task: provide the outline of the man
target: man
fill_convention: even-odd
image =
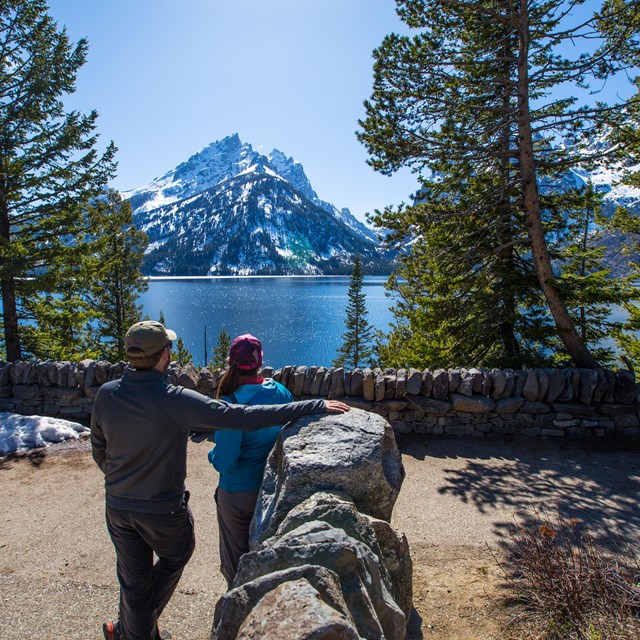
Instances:
[[[191,390],[171,385],[164,377],[170,364],[172,343],[178,336],[157,321],[143,321],[132,326],[124,338],[129,365],[121,379],[104,384],[99,390],[94,401],[91,423],[91,439],[93,458],[105,475],[106,523],[117,555],[117,575],[120,586],[119,620],[103,624],[103,635],[108,640],[156,640],[160,638],[157,620],[171,597],[195,546],[192,514],[188,505],[189,493],[185,489],[187,444],[190,431],[211,431],[217,429],[253,430],[290,421],[314,413],[341,413],[349,410],[348,405],[338,401],[311,400],[280,405],[241,406],[215,400]],[[158,558],[154,564],[154,552]]]

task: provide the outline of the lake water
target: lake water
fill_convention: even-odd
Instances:
[[[350,280],[349,276],[328,276],[314,277],[293,276],[289,277],[231,277],[154,279],[149,282],[149,289],[140,298],[144,314],[156,320],[162,311],[168,327],[175,330],[193,356],[194,365],[204,365],[204,331],[207,327],[207,357],[211,358],[221,330],[225,329],[232,338],[242,333],[252,333],[261,339],[264,352],[264,364],[277,368],[289,365],[330,366],[342,341]],[[386,332],[393,317],[389,309],[391,301],[385,294],[384,284],[388,278],[371,276],[364,279],[363,291],[366,297],[367,319],[371,325]]]

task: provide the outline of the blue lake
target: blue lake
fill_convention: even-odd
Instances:
[[[221,330],[225,329],[232,338],[242,333],[252,333],[262,340],[265,365],[280,368],[287,365],[330,366],[342,341],[350,280],[349,276],[333,276],[311,277],[292,276],[288,277],[233,277],[154,279],[149,282],[149,289],[139,297],[144,313],[152,319],[157,319],[162,311],[167,325],[178,333],[193,356],[194,364],[204,365],[204,331],[207,327],[207,355],[210,360]],[[363,289],[366,297],[367,319],[371,325],[386,332],[393,318],[389,308],[391,302],[384,288],[387,277],[365,277]]]

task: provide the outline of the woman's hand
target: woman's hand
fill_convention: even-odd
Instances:
[[[335,400],[325,400],[325,406],[327,413],[334,414],[341,414],[346,412],[350,410],[350,406],[343,402]]]

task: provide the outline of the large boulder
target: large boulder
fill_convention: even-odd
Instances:
[[[300,419],[283,430],[267,462],[264,478],[251,528],[250,543],[252,549],[258,548],[261,542],[272,535],[291,509],[318,491],[339,491],[347,494],[360,512],[389,522],[405,473],[401,458],[391,426],[382,416],[353,408],[349,413],[340,415],[312,416]]]

